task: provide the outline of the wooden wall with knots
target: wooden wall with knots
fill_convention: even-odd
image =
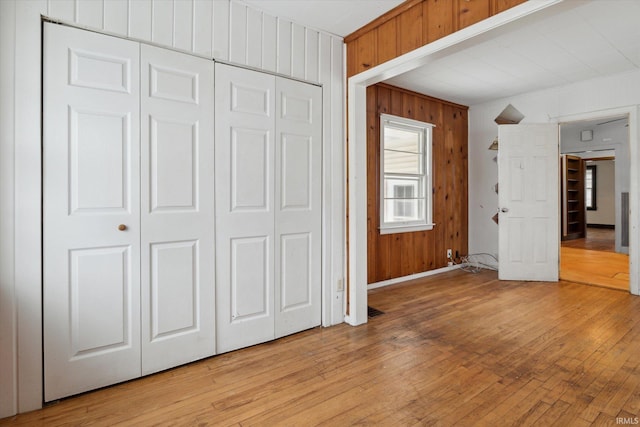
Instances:
[[[408,0],[355,32],[347,36],[344,40],[347,45],[347,77],[352,76],[473,24],[522,3],[527,0]]]

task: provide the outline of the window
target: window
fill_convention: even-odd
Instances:
[[[586,167],[585,184],[585,202],[587,210],[597,210],[596,197],[596,165],[589,165]]]
[[[419,121],[383,114],[381,118],[380,177],[381,182],[380,213],[380,233],[385,234],[412,231],[428,230],[433,228],[431,200],[431,140],[433,125]]]

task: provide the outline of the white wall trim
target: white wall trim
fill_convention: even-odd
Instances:
[[[461,263],[456,265],[450,266],[424,272],[396,278],[378,282],[374,283],[368,285],[367,290],[371,290],[396,284],[431,276],[440,274],[456,270],[462,267]]]
[[[576,121],[593,120],[608,117],[624,115],[628,115],[629,119],[629,143],[630,165],[630,190],[629,198],[630,206],[629,267],[629,289],[631,294],[636,295],[640,295],[640,279],[639,275],[640,271],[640,251],[637,245],[640,243],[640,217],[637,213],[640,206],[640,149],[639,145],[640,139],[640,132],[638,120],[640,106],[636,105],[621,107],[561,116],[557,118],[559,124]]]
[[[441,56],[472,45],[474,40],[491,31],[499,31],[507,24],[555,5],[564,3],[564,7],[572,7],[570,3],[563,0],[528,1],[410,52],[358,74],[348,79],[348,90],[349,98],[348,107],[349,175],[348,179],[349,185],[348,225],[349,229],[349,300],[348,315],[345,320],[350,324],[357,325],[367,322],[367,270],[366,163],[366,87],[380,82],[428,64],[435,55]]]
[[[0,114],[2,126],[0,126],[0,204],[2,208],[0,216],[0,254],[4,254],[0,258],[0,418],[9,416],[17,411],[17,321],[16,298],[14,284],[14,209],[4,209],[5,206],[12,206],[14,197],[14,149],[13,145],[14,135],[14,115],[13,111],[15,92],[15,71],[13,67],[0,67]],[[15,53],[15,3],[5,1],[0,3],[0,64],[12,64]]]

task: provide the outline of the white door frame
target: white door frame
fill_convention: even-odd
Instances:
[[[475,38],[490,31],[501,31],[500,27],[534,13],[563,2],[565,0],[542,0],[525,2],[521,4],[394,59],[351,77],[348,81],[348,167],[348,242],[349,300],[345,321],[352,325],[367,323],[367,193],[366,136],[367,132],[366,115],[366,88],[370,86],[427,64],[437,56],[454,52],[472,45]]]
[[[639,113],[636,105],[568,115],[558,117],[557,119],[559,126],[563,123],[588,120],[596,120],[605,117],[628,115],[629,121],[629,136],[630,172],[630,186],[629,203],[630,207],[629,264],[629,290],[632,295],[640,295],[640,281],[639,279],[640,253],[638,245],[640,241],[640,215],[636,214],[640,205],[640,199],[639,195],[640,187],[640,148],[638,145],[640,138],[638,134],[639,130],[638,124]]]

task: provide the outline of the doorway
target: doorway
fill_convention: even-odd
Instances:
[[[629,210],[628,201],[630,182],[629,143],[629,118],[627,114],[560,124],[560,142],[563,165],[571,163],[580,165],[580,184],[579,194],[581,199],[579,203],[581,211],[572,217],[570,195],[571,177],[565,175],[561,216],[563,226],[560,253],[560,279],[569,281],[629,291]],[[573,223],[573,233],[567,232],[570,222],[581,217],[579,226]],[[562,171],[568,174],[566,165]]]

